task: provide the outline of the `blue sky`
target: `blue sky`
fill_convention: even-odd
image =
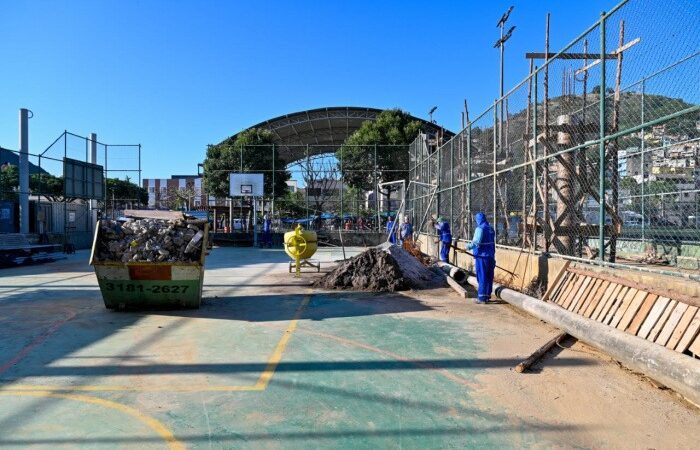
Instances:
[[[143,144],[143,177],[166,177],[175,173],[194,173],[207,147],[257,122],[290,112],[326,106],[348,105],[384,108],[399,107],[423,118],[434,104],[439,107],[433,118],[450,129],[458,130],[463,99],[467,97],[472,114],[484,110],[498,94],[498,51],[492,47],[499,34],[495,23],[510,4],[516,5],[509,23],[518,26],[507,48],[506,87],[519,81],[528,73],[524,52],[543,50],[545,13],[551,12],[552,50],[560,48],[597,19],[601,11],[614,7],[615,0],[578,2],[544,1],[306,1],[61,1],[0,1],[0,146],[17,149],[17,109],[25,106],[34,112],[30,130],[30,151],[39,153],[65,129],[81,135],[97,131],[100,142]]]

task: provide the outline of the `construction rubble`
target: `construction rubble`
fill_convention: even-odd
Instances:
[[[444,286],[444,277],[425,266],[403,248],[386,243],[379,246],[371,248],[356,256],[341,263],[333,270],[318,280],[314,286],[329,289],[348,289],[381,292],[391,292],[412,289],[424,289]]]
[[[101,220],[96,251],[96,255],[99,261],[108,262],[194,262],[200,259],[203,240],[204,236],[203,223],[195,221],[150,219],[131,220],[122,224],[116,221],[108,220]]]

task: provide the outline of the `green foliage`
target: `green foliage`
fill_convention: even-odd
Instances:
[[[64,184],[63,178],[44,173],[45,174],[34,174],[30,175],[29,184],[31,195],[40,195],[50,201],[57,202],[63,202]],[[148,193],[145,189],[127,180],[111,179],[106,179],[107,194],[110,198],[114,188],[114,196],[118,199],[132,199],[137,200],[144,204],[148,203]],[[0,173],[0,199],[5,200],[17,200],[17,189],[19,185],[18,166],[10,166]],[[73,198],[67,198],[66,201],[73,201]]]
[[[375,172],[374,167],[374,154],[376,145],[376,177],[381,182],[388,182],[407,178],[409,162],[408,145],[416,138],[421,126],[420,121],[413,119],[410,114],[399,109],[383,110],[374,121],[365,121],[360,128],[351,135],[336,153],[336,157],[342,161],[342,174],[347,184],[363,191],[374,189]]]
[[[0,200],[17,200],[17,195],[16,188],[18,187],[19,183],[18,167],[10,165],[0,171]]]
[[[50,174],[34,174],[30,176],[29,184],[32,194],[41,195],[51,201],[60,202],[64,200],[63,193],[64,195],[64,185],[63,178],[54,176]],[[69,198],[65,200],[72,201],[73,199]]]
[[[297,191],[298,192],[288,192],[282,197],[277,197],[275,206],[281,217],[303,217],[307,216],[305,198],[301,192]]]
[[[229,139],[208,148],[206,158],[204,162],[204,188],[207,193],[220,197],[227,197],[229,193],[229,172],[260,172],[265,174],[264,194],[269,197],[274,193],[276,197],[283,196],[288,190],[286,182],[290,177],[289,172],[284,169],[285,165],[278,152],[273,152],[273,134],[269,130],[250,128]],[[275,170],[274,191],[272,171],[273,166]]]
[[[122,199],[126,199],[139,202],[142,204],[148,204],[148,194],[147,190],[127,180],[122,180],[115,178],[106,178],[106,194],[108,202],[112,197],[113,193],[116,200]]]

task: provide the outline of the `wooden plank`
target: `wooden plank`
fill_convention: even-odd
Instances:
[[[577,290],[581,285],[586,277],[576,275],[576,278],[571,281],[569,288],[566,292],[561,305],[563,308],[567,308],[570,304]]]
[[[565,298],[566,294],[571,288],[572,283],[574,282],[577,277],[577,275],[566,272],[565,279],[561,287],[556,294],[555,304],[556,303],[561,306]]]
[[[646,339],[654,343],[657,337],[658,337],[673,311],[678,303],[678,302],[674,300],[670,300],[669,304],[668,304],[663,313],[649,334]]]
[[[593,311],[601,299],[611,283],[607,281],[602,281],[598,287],[596,291],[587,301],[578,312],[585,317],[590,317]]]
[[[649,314],[655,303],[659,297],[655,294],[648,294],[643,303],[634,317],[627,330],[630,333],[636,335]]]
[[[692,354],[696,356],[700,356],[700,335],[698,335],[688,349]]]
[[[631,303],[637,294],[640,291],[634,288],[630,288],[626,295],[622,300],[619,307],[616,312],[609,324],[613,327],[617,328],[617,327]]]
[[[666,307],[671,300],[667,297],[659,297],[654,303],[652,308],[637,334],[637,336],[641,337],[645,339],[649,336],[649,334],[658,321],[662,315]]]
[[[675,350],[682,353],[686,351],[689,347],[691,343],[700,333],[700,312],[698,312],[693,319],[688,327],[688,328],[676,347]]]
[[[626,286],[622,286],[624,287],[616,297],[609,310],[602,321],[605,325],[610,324],[615,314],[621,305],[622,301],[627,294],[627,293],[632,289]]]
[[[569,272],[605,280],[619,284],[625,285],[639,290],[643,290],[660,296],[661,297],[669,297],[692,306],[700,307],[700,298],[669,290],[662,287],[637,282],[605,273],[579,268],[581,267],[569,267]],[[664,283],[660,282],[658,283],[661,285]]]
[[[552,284],[552,288],[549,289],[544,295],[542,299],[544,301],[548,301],[549,297],[554,291],[558,291],[564,281],[565,275],[570,274],[567,270],[572,260],[566,260],[564,264],[559,272],[556,276]]]
[[[655,341],[655,343],[665,346],[682,317],[685,312],[688,308],[686,304],[679,302],[676,306],[671,314],[668,319],[661,332]]]
[[[579,288],[575,294],[571,303],[567,309],[568,310],[573,312],[580,301],[582,297],[588,294],[590,288],[595,281],[595,279],[590,277],[586,277],[584,281]]]
[[[562,278],[559,284],[548,299],[551,303],[552,302],[559,304],[561,301],[561,297],[564,292],[568,286],[570,281],[576,275],[566,272]]]
[[[667,343],[666,342],[666,347],[670,349],[675,349],[675,348],[684,334],[698,310],[698,308],[693,306],[689,306],[686,310]]]
[[[592,319],[597,316],[600,311],[607,300],[618,285],[607,281],[605,283],[605,289],[601,289],[598,294],[594,300],[590,305],[584,315],[590,319]]]
[[[595,294],[597,290],[602,283],[602,280],[594,279],[587,290],[587,291],[581,298],[573,311],[581,315],[583,309],[587,303]]]
[[[542,346],[536,350],[533,354],[524,361],[520,363],[516,366],[516,372],[521,373],[526,370],[539,360],[546,353],[560,340],[567,336],[567,332],[562,332],[550,340]]]
[[[650,294],[644,291],[638,291],[630,303],[629,307],[628,307],[618,325],[617,328],[623,331],[627,330],[628,327],[631,323],[641,307],[647,297],[655,294]]]
[[[567,310],[583,282],[585,281],[586,277],[577,275],[577,277],[572,284],[570,289],[567,292],[563,302],[561,306]]]
[[[618,284],[612,284],[613,288],[612,292],[608,295],[606,297],[599,308],[594,313],[593,317],[595,321],[601,322],[611,307],[619,293],[620,293],[622,289],[627,289],[623,286]]]

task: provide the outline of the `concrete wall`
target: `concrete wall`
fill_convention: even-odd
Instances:
[[[695,270],[700,269],[700,243],[688,241],[666,242],[661,242],[652,240],[630,239],[618,238],[617,245],[617,253],[620,257],[627,258],[639,258],[647,255],[650,250],[655,251],[658,256],[666,256],[672,264],[681,268]],[[598,239],[587,239],[587,245],[593,248],[598,248]]]
[[[525,250],[520,250],[497,248],[496,255],[497,264],[506,270],[496,268],[495,281],[512,289],[540,298],[553,283],[557,275],[562,269],[565,263],[563,258],[541,255],[533,255]],[[614,268],[597,266],[593,264],[577,263],[578,265],[591,270],[600,271],[636,282],[657,286],[662,286],[672,292],[676,292],[691,296],[700,296],[700,283],[682,278],[654,273],[643,272],[631,269]],[[438,253],[437,237],[420,234],[417,239],[421,251],[429,256],[436,257]],[[473,258],[463,253],[456,253],[452,249],[449,262],[473,272]],[[461,248],[465,248],[466,241],[459,240],[457,245]]]

